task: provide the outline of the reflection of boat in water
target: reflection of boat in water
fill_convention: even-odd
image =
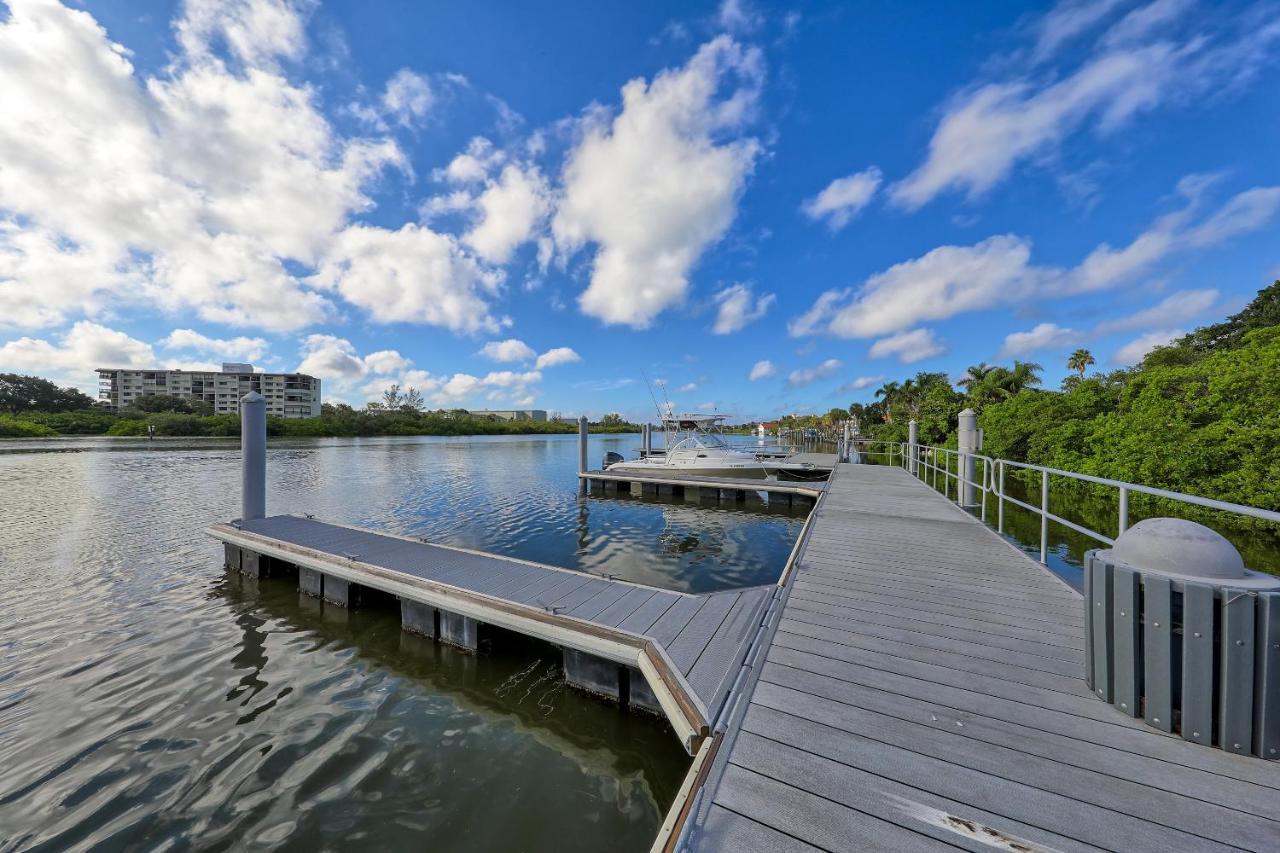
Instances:
[[[627,460],[617,453],[609,453],[604,460],[605,470],[611,473],[636,475],[725,477],[755,479],[763,479],[773,476],[779,479],[802,480],[825,479],[830,473],[810,463],[787,461],[794,451],[776,446],[764,446],[757,448],[731,445],[722,435],[721,426],[727,415],[688,414],[676,415],[669,413],[662,417],[667,446],[664,452],[652,451],[643,453],[639,459]]]

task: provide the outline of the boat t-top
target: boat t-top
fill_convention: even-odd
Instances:
[[[662,417],[666,445],[665,452],[647,454],[636,460],[626,460],[618,453],[608,453],[605,458],[605,470],[614,473],[677,475],[763,479],[773,475],[781,479],[825,479],[826,472],[809,463],[799,463],[776,459],[770,452],[756,453],[749,447],[734,447],[722,435],[722,426],[729,416],[718,414],[674,414],[669,412]]]

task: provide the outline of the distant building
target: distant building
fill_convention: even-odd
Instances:
[[[267,414],[287,418],[312,418],[321,415],[321,380],[308,375],[295,373],[256,373],[250,363],[224,363],[220,372],[153,369],[147,370],[98,368],[100,401],[118,411],[143,396],[160,395],[205,402],[210,405],[215,414],[239,414],[239,399],[250,391],[257,391],[267,399]]]
[[[472,416],[481,417],[488,416],[510,421],[535,421],[544,422],[548,421],[548,414],[546,410],[473,410],[469,412]]]

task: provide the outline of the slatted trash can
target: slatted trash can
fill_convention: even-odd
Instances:
[[[1141,717],[1151,727],[1180,734],[1184,739],[1244,755],[1280,760],[1280,578],[1246,570],[1238,552],[1227,540],[1205,526],[1181,519],[1146,519],[1123,533],[1111,548],[1088,551],[1085,556],[1086,680],[1095,695],[1131,717]]]

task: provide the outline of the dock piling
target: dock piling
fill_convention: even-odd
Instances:
[[[265,492],[266,486],[266,398],[258,392],[251,391],[241,398],[242,499],[241,520],[246,521],[264,518],[266,514]]]
[[[975,455],[981,447],[980,431],[977,427],[976,413],[972,408],[967,408],[958,415],[958,446],[960,457],[957,474],[959,487],[957,496],[962,507],[968,508],[976,505],[975,495],[976,465]]]
[[[910,473],[914,476],[918,475],[919,456],[918,447],[918,422],[913,418],[908,425],[908,460]]]
[[[478,623],[475,619],[446,611],[441,609],[439,623],[439,637],[440,641],[468,651],[476,651],[478,647]]]

